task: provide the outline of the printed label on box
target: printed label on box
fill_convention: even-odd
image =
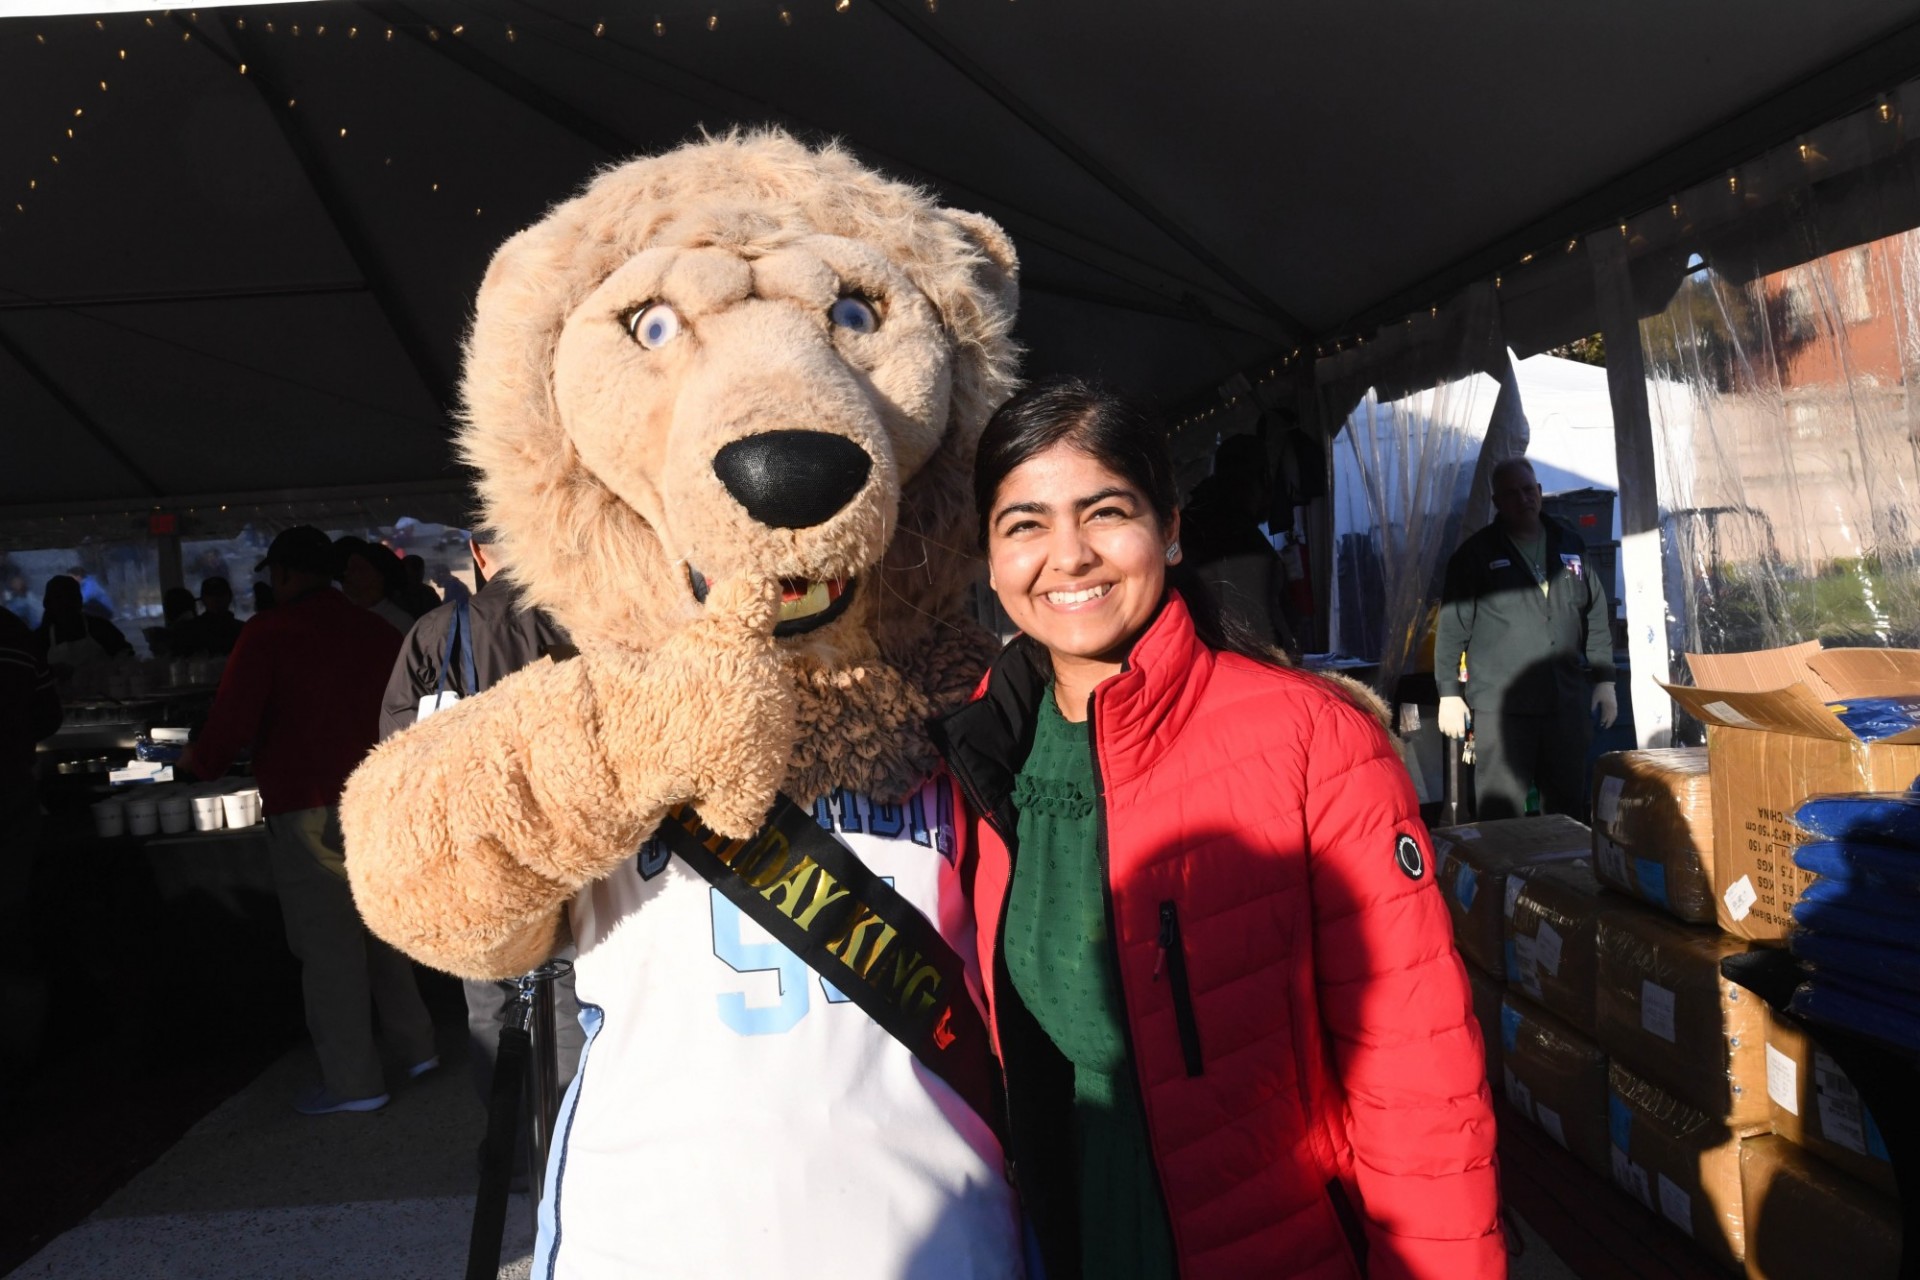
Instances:
[[[1770,1099],[1789,1113],[1798,1116],[1799,1112],[1797,1088],[1797,1064],[1793,1058],[1780,1052],[1775,1046],[1769,1044],[1766,1049],[1767,1075],[1768,1092]]]
[[[1624,789],[1625,779],[1617,776],[1606,778],[1601,785],[1596,801],[1596,816],[1600,824],[1610,830],[1618,817],[1619,803]]]
[[[1471,827],[1465,827],[1457,830],[1455,833],[1460,839],[1470,841],[1481,839],[1481,833],[1477,828]]]
[[[1523,1115],[1530,1119],[1534,1116],[1530,1091],[1526,1084],[1518,1079],[1510,1068],[1503,1068],[1506,1097],[1510,1104]]]
[[[1506,880],[1504,906],[1504,917],[1510,921],[1514,916],[1517,899],[1525,884],[1523,878],[1516,874],[1509,873]]]
[[[1730,885],[1723,897],[1723,901],[1732,919],[1737,922],[1745,919],[1759,898],[1749,876],[1743,875],[1734,884]]]
[[[1536,1120],[1542,1129],[1559,1145],[1566,1149],[1567,1145],[1561,1118],[1557,1112],[1542,1104],[1535,1107]]]
[[[1504,1049],[1510,1053],[1516,1046],[1518,1033],[1523,1017],[1517,1009],[1503,1003],[1501,1011],[1502,1040]],[[1508,1078],[1512,1078],[1509,1071]]]
[[[1602,835],[1598,841],[1600,866],[1603,874],[1614,883],[1622,886],[1631,884],[1627,869],[1626,855],[1623,848]]]
[[[1673,991],[1649,980],[1643,980],[1641,991],[1641,1019],[1644,1030],[1671,1043],[1676,1041],[1675,1020],[1675,997]]]
[[[1650,1209],[1655,1207],[1645,1169],[1632,1163],[1617,1146],[1611,1149],[1611,1161],[1614,1180],[1621,1188],[1634,1196]]]
[[[1660,1210],[1665,1217],[1691,1237],[1693,1233],[1690,1195],[1661,1173],[1657,1178],[1658,1183]]]
[[[1858,1092],[1833,1060],[1823,1052],[1816,1050],[1814,1060],[1819,1113],[1822,1135],[1828,1140],[1862,1155],[1868,1154],[1862,1104]]]
[[[1512,979],[1528,994],[1538,999],[1542,996],[1535,939],[1522,935],[1516,935],[1512,942],[1514,958]]]
[[[1563,940],[1550,924],[1543,921],[1540,925],[1533,949],[1534,959],[1537,966],[1551,976],[1557,977],[1562,955]]]

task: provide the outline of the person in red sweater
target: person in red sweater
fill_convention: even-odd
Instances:
[[[1411,782],[1373,712],[1343,686],[1284,665],[1230,626],[1183,563],[1173,470],[1161,424],[1117,397],[1080,382],[1039,383],[998,410],[979,442],[974,483],[993,590],[1022,633],[996,661],[972,703],[936,722],[936,739],[967,801],[974,904],[992,1031],[1006,1074],[1010,1159],[1051,1280],[1287,1277],[1304,1280],[1494,1280],[1507,1274],[1498,1214],[1494,1121],[1477,1026]]]
[[[346,779],[376,742],[382,695],[403,638],[387,621],[353,604],[331,585],[337,569],[332,542],[316,527],[296,526],[277,534],[259,568],[267,569],[279,606],[248,621],[234,646],[206,723],[179,765],[189,777],[213,778],[224,774],[242,748],[251,746],[289,946],[301,962],[306,1019],[321,1066],[321,1084],[295,1101],[296,1110],[309,1115],[379,1110],[389,1099],[372,1026],[376,1007],[383,1031],[414,1078],[438,1066],[433,1029],[408,960],[367,932],[351,898],[337,807]]]

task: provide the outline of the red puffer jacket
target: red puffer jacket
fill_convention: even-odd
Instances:
[[[1482,1280],[1506,1276],[1496,1188],[1495,1131],[1479,1033],[1409,778],[1378,724],[1329,681],[1213,652],[1198,640],[1179,595],[1172,593],[1119,674],[1094,692],[1090,722],[1101,802],[1100,845],[1132,1055],[1182,1276]],[[1078,1270],[1069,1067],[1024,1008],[1005,970],[999,939],[1016,850],[1011,792],[1046,685],[1044,653],[1024,639],[1008,647],[971,704],[936,724],[936,735],[970,805],[972,883],[995,1039],[1006,1067],[1014,1174],[1055,1280]]]

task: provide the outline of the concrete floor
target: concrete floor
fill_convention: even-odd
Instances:
[[[460,1274],[466,1257],[478,1145],[485,1119],[463,1067],[452,1064],[398,1092],[382,1113],[308,1118],[291,1112],[290,1097],[317,1076],[311,1052],[304,1047],[289,1054],[195,1125],[176,1145],[91,1215],[10,1273],[9,1280],[326,1280],[380,1276],[385,1280],[443,1280]],[[530,1274],[533,1233],[528,1199],[517,1195],[510,1203],[499,1280],[522,1280]],[[1521,1222],[1522,1252],[1512,1259],[1510,1280],[1578,1280],[1540,1238]]]
[[[400,1091],[382,1112],[310,1118],[292,1113],[288,1101],[318,1074],[310,1051],[302,1048],[284,1058],[194,1126],[170,1151],[107,1201],[85,1223],[59,1237],[10,1274],[11,1280],[314,1280],[342,1277],[441,1280],[460,1274],[466,1257],[475,1179],[475,1156],[485,1116],[462,1068],[444,1068]],[[509,1206],[501,1278],[523,1280],[530,1271],[533,1230],[527,1197],[515,1196]]]

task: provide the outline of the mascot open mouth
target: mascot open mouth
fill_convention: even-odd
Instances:
[[[778,637],[802,634],[828,624],[843,613],[852,598],[857,579],[839,578],[823,581],[794,578],[781,578],[781,605],[773,634]],[[696,601],[704,604],[710,588],[705,575],[688,565],[689,583]]]

